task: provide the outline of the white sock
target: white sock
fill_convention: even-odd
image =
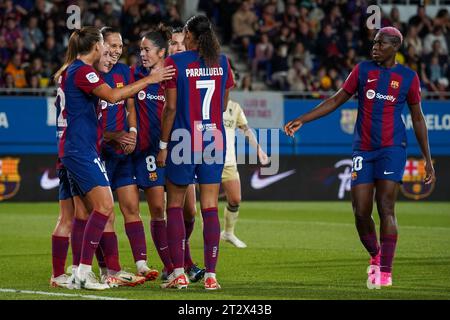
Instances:
[[[91,265],[87,265],[83,264],[80,263],[79,267],[78,268],[78,275],[80,279],[85,279],[87,273],[92,272],[92,267]]]
[[[184,268],[175,268],[173,272],[175,276],[176,277],[177,277],[182,274],[184,273]]]
[[[138,260],[140,261],[136,261],[136,265],[138,272],[140,272],[144,270],[147,270],[148,269],[147,262],[144,260]]]
[[[209,272],[205,273],[205,274],[204,278],[207,279],[209,277],[211,277],[215,279],[216,277],[216,273],[212,273]]]
[[[238,219],[239,211],[233,212],[231,212],[225,205],[224,214],[225,222],[224,227],[225,233],[230,234],[234,234],[234,229],[237,219]]]

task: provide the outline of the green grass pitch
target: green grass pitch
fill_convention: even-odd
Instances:
[[[243,202],[236,230],[238,236],[248,244],[247,249],[237,249],[226,243],[221,242],[217,274],[223,290],[212,292],[205,291],[201,283],[194,283],[186,290],[180,291],[159,289],[159,280],[133,288],[117,288],[101,292],[70,290],[50,288],[48,283],[51,272],[51,234],[56,221],[58,209],[57,203],[0,204],[0,289],[14,289],[135,299],[163,299],[182,300],[209,299],[371,299],[450,299],[450,203],[398,202],[396,209],[399,226],[399,240],[394,264],[393,287],[379,290],[368,290],[366,286],[366,272],[368,256],[360,243],[354,226],[350,202]],[[116,207],[116,225],[122,266],[129,271],[135,271],[130,248],[123,227],[123,219]],[[140,209],[145,222],[150,264],[161,270],[162,266],[150,238],[148,209],[143,202]],[[203,265],[201,220],[199,216],[191,240],[193,259]],[[74,299],[69,297],[0,292],[0,299]],[[220,217],[223,217],[223,202],[220,206]],[[70,250],[67,262],[71,262]]]

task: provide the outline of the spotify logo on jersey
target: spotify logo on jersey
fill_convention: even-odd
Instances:
[[[146,96],[146,95],[145,91],[140,91],[138,94],[138,99],[140,100],[144,100]]]
[[[366,92],[366,97],[370,100],[374,98],[376,94],[374,90],[371,89]]]

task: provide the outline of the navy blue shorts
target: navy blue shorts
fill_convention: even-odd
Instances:
[[[224,165],[223,163],[209,163],[194,164],[174,163],[170,155],[172,153],[169,151],[166,163],[166,175],[168,180],[177,185],[187,185],[196,183],[201,184],[216,184],[221,183],[221,178]],[[224,155],[222,159],[225,159]]]
[[[372,183],[376,180],[391,180],[400,183],[402,182],[403,175],[406,161],[406,148],[399,146],[394,146],[390,147],[386,147],[371,151],[354,151],[352,156],[353,160],[351,185],[353,186],[365,183]]]
[[[115,190],[122,187],[130,185],[136,185],[136,180],[135,173],[132,157],[130,156],[121,157],[105,155],[104,154],[103,159],[112,190]]]
[[[151,152],[141,152],[133,155],[133,163],[135,172],[136,182],[135,182],[141,190],[158,186],[165,186],[165,169],[156,166],[156,161],[157,153]]]
[[[65,168],[62,168],[57,170],[57,174],[59,178],[59,192],[58,199],[61,200],[65,200],[69,199],[73,197],[73,193],[72,192],[69,178],[69,174]],[[80,194],[75,194],[78,195]]]
[[[69,181],[71,181],[71,187],[74,192],[78,192],[83,196],[95,187],[100,186],[110,187],[110,185],[104,165],[97,154],[94,155],[75,155],[66,156],[61,159],[62,163],[69,173]]]

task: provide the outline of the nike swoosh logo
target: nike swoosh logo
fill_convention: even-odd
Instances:
[[[169,246],[165,246],[167,247],[159,248],[161,251],[167,249],[168,247]]]
[[[49,170],[46,170],[43,174],[40,180],[40,184],[41,188],[45,190],[49,190],[55,188],[59,186],[59,178],[50,178],[49,175]]]
[[[146,256],[146,254],[144,253],[139,254],[142,256]]]
[[[127,281],[132,281],[132,278],[130,277],[122,276],[121,278]]]
[[[378,79],[368,79],[367,83],[368,81],[369,83],[377,80]]]
[[[390,172],[384,171],[384,175],[389,175],[394,173],[395,172]]]
[[[294,169],[283,173],[275,175],[265,178],[261,178],[258,173],[259,172],[255,171],[251,179],[251,184],[252,188],[257,189],[262,189],[283,179],[295,173],[297,171]]]
[[[100,242],[95,242],[91,241],[89,242],[93,245],[98,245],[99,243]]]

